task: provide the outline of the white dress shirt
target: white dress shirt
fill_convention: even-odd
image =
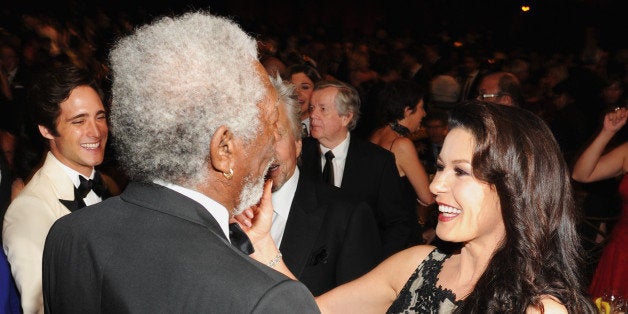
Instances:
[[[152,182],[163,186],[181,194],[190,198],[198,203],[206,209],[214,218],[218,223],[223,232],[228,240],[230,239],[229,234],[229,212],[224,206],[205,195],[199,192],[174,184],[160,180],[155,180]]]
[[[334,155],[332,162],[334,173],[334,184],[337,188],[341,186],[344,170],[350,139],[350,132],[347,132],[347,137],[338,145],[332,149],[330,149],[320,144],[319,144],[321,152],[321,169],[325,169],[324,168],[326,161],[325,156],[326,152],[331,150]]]
[[[280,247],[291,206],[297,188],[300,172],[299,174],[298,166],[291,177],[284,184],[280,189],[272,193],[272,202],[274,209],[274,211],[270,233],[277,247]]]
[[[58,163],[63,170],[68,175],[72,182],[75,188],[78,188],[80,184],[79,176],[84,176],[78,172],[64,164],[60,162],[57,158],[52,155],[54,161]],[[102,198],[97,195],[92,189],[89,192],[83,200],[86,206],[94,205],[102,201]],[[93,179],[95,175],[95,170],[93,167],[90,176],[86,179]]]
[[[301,125],[306,127],[307,131],[307,133],[308,137],[311,133],[310,119],[308,116],[308,118],[301,120]]]

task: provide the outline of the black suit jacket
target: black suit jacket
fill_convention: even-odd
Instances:
[[[377,265],[381,258],[381,244],[377,225],[371,209],[366,203],[352,203],[345,200],[338,189],[321,182],[316,182],[300,174],[296,191],[291,206],[280,248],[285,263],[297,278],[307,286],[314,295],[319,295],[339,285],[363,275]]]
[[[305,286],[248,257],[230,245],[215,219],[198,203],[172,190],[158,185],[133,183],[119,196],[85,208],[57,220],[47,236],[43,260],[43,284],[45,309],[47,313],[301,313],[319,312],[312,296]]]
[[[403,199],[400,179],[393,154],[387,150],[357,137],[351,136],[340,189],[344,195],[348,196],[354,202],[364,201],[371,207],[377,220],[383,247],[383,258],[391,255],[409,246],[417,229],[412,226],[416,224],[416,214],[412,208],[408,208]],[[303,139],[302,160],[303,175],[322,181],[322,171],[320,159],[319,142],[313,138]]]

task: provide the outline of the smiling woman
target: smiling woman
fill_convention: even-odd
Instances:
[[[581,251],[576,233],[575,208],[568,171],[557,144],[546,124],[533,114],[523,109],[474,101],[457,107],[452,111],[449,124],[451,128],[440,154],[437,172],[430,187],[439,205],[440,214],[436,232],[441,239],[464,243],[461,250],[452,254],[446,254],[431,246],[415,246],[390,257],[372,271],[317,298],[317,302],[323,313],[361,312],[386,313],[429,312],[486,313],[596,313],[593,304],[584,294],[580,278]],[[252,235],[256,250],[273,250],[264,246],[257,235]]]
[[[467,151],[472,152],[472,156],[453,156],[449,160],[459,160],[451,190],[437,191],[437,202],[449,201],[448,192],[461,204],[461,226],[474,230],[463,222],[479,212],[476,223],[478,234],[466,234],[468,239],[458,238],[466,243],[461,255],[483,236],[488,240],[479,243],[494,243],[495,247],[484,271],[460,308],[461,312],[476,312],[483,308],[509,312],[522,312],[524,308],[558,300],[570,312],[592,311],[590,302],[583,298],[579,275],[580,260],[579,245],[575,230],[575,210],[567,168],[554,139],[545,124],[531,113],[514,108],[477,102],[463,106],[453,113],[450,123],[452,130],[447,136],[446,143],[460,145],[471,142]],[[483,192],[483,198],[476,198],[477,212],[471,207],[471,213],[467,213],[464,194],[456,193],[460,186],[473,180],[484,183],[475,187]],[[446,238],[447,225],[439,222],[436,233]],[[494,212],[482,212],[491,207],[500,209]],[[445,167],[442,174],[446,173],[448,160],[444,158]],[[506,296],[510,302],[500,299],[499,295]]]

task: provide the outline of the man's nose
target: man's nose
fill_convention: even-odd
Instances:
[[[87,135],[91,137],[100,137],[101,134],[101,130],[98,122],[93,120],[88,120],[87,125]]]

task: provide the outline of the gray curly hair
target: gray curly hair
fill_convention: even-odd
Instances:
[[[119,160],[131,179],[139,181],[150,181],[158,179],[180,184],[196,184],[205,180],[211,137],[220,126],[227,126],[235,136],[248,143],[253,139],[260,128],[258,103],[263,97],[265,89],[261,78],[253,65],[257,60],[256,42],[232,21],[203,12],[195,12],[172,18],[166,17],[139,28],[131,35],[117,42],[110,55],[113,76],[111,121],[112,133]]]
[[[288,118],[290,125],[291,130],[295,139],[302,139],[300,116],[300,108],[296,99],[295,86],[287,81],[283,81],[280,76],[270,76],[269,78],[273,86],[277,91],[282,102],[285,103],[285,107]]]

